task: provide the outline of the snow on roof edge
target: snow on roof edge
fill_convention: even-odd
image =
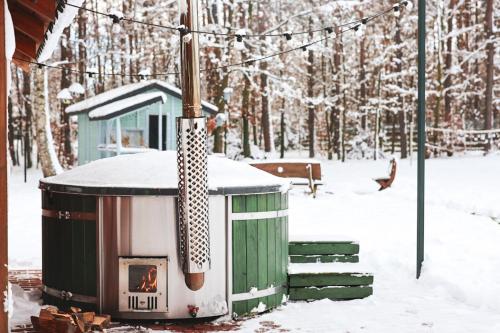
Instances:
[[[179,88],[160,80],[148,80],[117,87],[79,102],[71,105],[67,107],[65,113],[72,114],[83,112],[87,112],[99,107],[115,102],[120,99],[121,96],[133,93],[141,89],[151,86],[158,85],[169,91],[175,95],[182,96],[182,92]],[[214,112],[218,112],[218,108],[214,105],[206,101],[202,101],[201,106]]]
[[[39,48],[37,52],[37,61],[44,62],[50,58],[58,45],[58,42],[65,28],[70,25],[78,12],[78,8],[66,5],[65,1],[57,1],[56,14],[55,21],[50,24],[48,29],[46,32],[44,40]],[[68,3],[77,6],[81,6],[84,0],[67,0]]]
[[[97,120],[105,118],[111,117],[115,114],[132,107],[140,105],[144,103],[152,102],[153,103],[159,100],[164,104],[167,100],[167,96],[162,92],[151,92],[149,93],[140,94],[140,96],[134,96],[119,100],[96,108],[90,111],[88,115],[91,120]]]

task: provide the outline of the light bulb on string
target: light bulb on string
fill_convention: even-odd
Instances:
[[[336,38],[336,34],[333,29],[333,27],[326,27],[325,30],[330,36],[332,38]]]
[[[413,8],[413,2],[411,1],[406,1],[403,3],[405,7],[405,11],[406,10],[409,12],[411,12]]]
[[[359,24],[357,29],[355,29],[356,35],[358,37],[362,37],[364,35],[365,31],[365,25],[363,24],[360,25]]]
[[[397,4],[393,6],[393,12],[395,17],[399,17],[400,15],[400,9],[399,4]]]

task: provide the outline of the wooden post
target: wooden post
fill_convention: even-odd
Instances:
[[[4,293],[7,289],[8,281],[8,225],[8,215],[7,210],[8,206],[7,193],[8,189],[7,184],[7,117],[7,68],[5,38],[5,2],[0,0],[0,16],[2,19],[0,23],[0,332],[8,332],[8,309],[4,309]]]

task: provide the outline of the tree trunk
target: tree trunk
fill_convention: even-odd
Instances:
[[[35,122],[37,148],[44,177],[52,176],[62,172],[62,169],[57,158],[53,143],[50,122],[50,113],[48,97],[48,77],[41,74],[36,76],[36,82],[35,86],[36,92],[36,124]],[[45,75],[49,75],[46,72]]]
[[[245,83],[242,95],[242,107],[243,129],[243,157],[250,157],[251,155],[250,143],[249,132],[249,111],[250,83],[249,79],[245,75]]]
[[[62,161],[62,164],[66,166],[72,166],[74,162],[71,143],[71,136],[70,119],[69,115],[65,111],[66,105],[62,100],[61,104],[60,115],[60,130],[61,132],[59,146],[59,155]],[[71,27],[69,27],[64,30],[64,34],[60,41],[61,55],[61,61],[66,61],[70,62],[72,59],[72,54],[70,46],[70,37]],[[71,85],[71,76],[70,72],[62,69],[61,78],[60,90],[67,88]]]
[[[32,109],[31,86],[31,77],[29,73],[23,72],[23,93],[24,115],[24,149],[26,165],[27,169],[32,167],[32,155],[31,157],[32,149],[31,145],[32,139]]]
[[[361,115],[361,126],[362,130],[366,131],[367,127],[367,119],[366,110],[362,110],[366,103],[366,84],[365,79],[366,81],[365,66],[365,39],[364,35],[360,38],[359,47],[359,65],[360,69],[359,76],[360,88],[359,111]],[[360,17],[363,17],[363,13],[361,11]]]
[[[332,111],[332,118],[331,122],[333,127],[333,148],[337,155],[337,159],[341,159],[341,152],[339,148],[340,134],[340,117],[341,109],[340,111],[341,97],[340,72],[342,56],[342,45],[339,38],[334,38],[335,48],[334,60],[335,78],[335,94],[337,97],[335,104]],[[337,35],[341,32],[339,27],[336,31]]]
[[[402,94],[398,94],[399,105],[398,118],[399,127],[400,141],[401,159],[407,158],[407,146],[406,123],[406,116],[404,108],[404,102]],[[397,19],[396,24],[395,42],[397,46],[396,57],[398,60],[396,66],[396,70],[399,75],[397,77],[397,84],[401,91],[403,87],[402,72],[402,58],[403,56],[401,48],[402,47],[401,32],[399,19]]]
[[[450,92],[452,83],[451,76],[452,61],[453,43],[453,39],[451,35],[453,31],[453,17],[452,12],[456,5],[456,0],[449,0],[449,14],[447,23],[448,27],[448,36],[446,42],[446,53],[445,60],[446,76],[443,84],[444,92],[444,109],[445,123],[447,127],[451,126],[452,115],[451,108],[452,97]]]
[[[307,64],[308,81],[307,85],[309,101],[308,102],[308,124],[309,146],[309,157],[311,158],[315,157],[315,107],[312,102],[312,100],[314,97],[314,70],[313,66],[314,60],[314,53],[310,48],[308,51],[308,66]],[[312,19],[310,16],[309,23],[309,28],[312,29]],[[312,38],[312,33],[310,33],[310,38]]]
[[[8,149],[10,157],[11,157],[12,165],[15,166],[19,165],[19,162],[16,155],[14,144],[15,133],[14,132],[15,130],[13,124],[14,124],[13,115],[13,110],[12,99],[9,95],[8,100],[8,105],[7,110],[8,114],[7,119],[9,120],[8,123]]]
[[[485,100],[485,129],[488,130],[492,128],[494,115],[492,109],[493,92],[493,88],[494,60],[495,47],[494,42],[490,40],[493,39],[493,0],[487,0],[486,8],[485,25],[485,38],[490,41],[487,46],[486,50],[487,56],[486,79]]]

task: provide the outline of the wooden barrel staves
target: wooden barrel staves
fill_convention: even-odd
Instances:
[[[44,303],[55,305],[63,309],[73,306],[92,311],[96,311],[97,289],[96,281],[97,273],[96,235],[97,213],[97,202],[95,196],[84,196],[52,192],[46,190],[42,192],[42,269],[43,295]]]
[[[232,243],[232,259],[230,263],[232,267],[232,274],[231,303],[233,316],[240,316],[245,314],[256,313],[278,306],[284,301],[287,288],[288,242],[288,193],[273,193],[242,195],[232,196],[230,220]]]

